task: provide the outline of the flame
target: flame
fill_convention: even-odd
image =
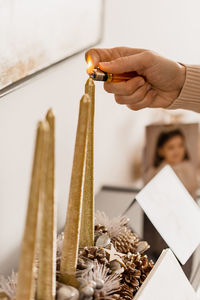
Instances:
[[[89,56],[88,55],[87,62],[87,73],[90,74],[91,74],[94,68],[93,61],[92,63],[92,58]]]

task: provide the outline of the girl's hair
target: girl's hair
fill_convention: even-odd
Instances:
[[[184,135],[181,130],[177,129],[176,129],[169,131],[165,132],[161,132],[159,136],[157,141],[155,154],[154,159],[154,167],[159,167],[159,166],[164,159],[159,153],[159,149],[164,146],[166,142],[167,142],[172,138],[176,136],[180,136],[185,142],[185,138]],[[185,148],[185,153],[184,160],[188,160],[189,158],[189,156],[186,149]]]

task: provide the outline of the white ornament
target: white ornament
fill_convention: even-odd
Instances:
[[[96,282],[96,289],[102,289],[104,285],[104,281],[101,279],[97,279]]]
[[[71,286],[63,285],[58,289],[57,294],[57,300],[78,300],[79,298],[79,291],[75,288]]]
[[[90,286],[86,286],[80,289],[82,290],[80,290],[81,294],[82,294],[87,297],[89,297],[93,296],[94,292],[94,289]]]

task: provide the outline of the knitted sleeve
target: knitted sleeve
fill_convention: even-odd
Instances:
[[[200,112],[200,66],[192,65],[185,65],[186,69],[186,77],[184,85],[179,96],[168,108],[169,109],[183,109],[192,110],[196,112]]]

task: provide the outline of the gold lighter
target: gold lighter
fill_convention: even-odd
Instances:
[[[140,75],[136,72],[135,71],[131,72],[124,73],[120,74],[113,74],[102,71],[101,69],[97,67],[98,68],[93,69],[89,74],[90,78],[91,78],[96,81],[112,82],[116,82],[125,81],[129,80],[134,77],[138,76]]]

